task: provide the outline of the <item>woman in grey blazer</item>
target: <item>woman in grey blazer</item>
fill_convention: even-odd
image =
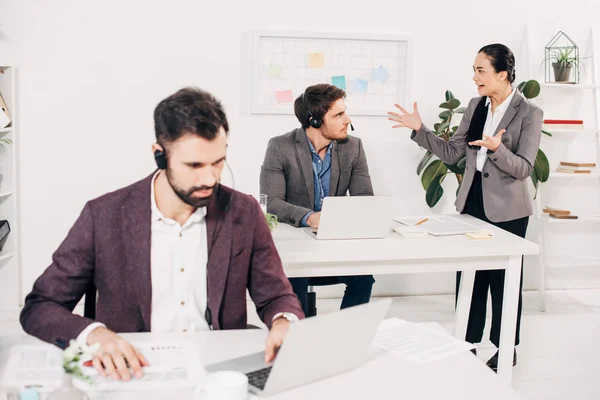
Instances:
[[[438,137],[422,123],[416,102],[412,114],[396,104],[400,112],[390,112],[389,120],[398,122],[393,128],[406,127],[412,129],[411,139],[434,154],[447,164],[454,164],[466,156],[465,174],[455,202],[458,211],[478,218],[519,236],[525,237],[529,216],[533,213],[532,200],[527,189],[527,180],[531,173],[540,143],[543,117],[542,110],[522,96],[513,86],[515,78],[515,60],[512,51],[502,44],[492,44],[482,48],[477,54],[473,68],[473,78],[480,96],[472,99],[466,109],[458,129],[449,142]],[[492,322],[490,339],[498,348],[500,329],[505,270],[489,270],[476,273],[466,338],[470,343],[479,343],[482,339],[485,322],[488,287],[492,297]],[[515,345],[519,345],[519,340],[522,300],[519,296]],[[486,363],[491,369],[497,370],[498,352]],[[460,281],[460,272],[457,277],[457,293]],[[516,365],[516,349],[512,364]]]

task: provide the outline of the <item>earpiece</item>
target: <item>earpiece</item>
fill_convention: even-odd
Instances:
[[[322,125],[322,121],[318,119],[316,119],[308,107],[304,97],[304,92],[301,96],[303,103],[311,118],[309,121],[310,126],[317,129],[321,127]]]
[[[155,150],[154,155],[154,157],[156,164],[159,169],[163,170],[167,168],[167,160],[166,155],[163,151],[157,150]]]

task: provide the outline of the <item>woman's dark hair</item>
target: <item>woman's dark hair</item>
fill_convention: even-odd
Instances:
[[[324,116],[336,101],[347,96],[344,90],[329,84],[318,84],[306,88],[305,92],[295,100],[294,107],[295,114],[304,129],[310,127],[311,112],[312,118],[323,121]]]
[[[487,55],[493,67],[498,74],[503,71],[507,71],[507,80],[512,84],[515,80],[516,77],[515,72],[515,58],[513,52],[506,46],[502,44],[492,44],[482,47],[479,51],[479,53],[483,53]]]
[[[198,88],[188,87],[180,90],[161,101],[157,106],[154,112],[155,133],[157,142],[163,144],[168,144],[174,142],[185,134],[191,133],[208,140],[214,140],[222,127],[228,134],[229,128],[225,112],[220,102],[211,94]]]

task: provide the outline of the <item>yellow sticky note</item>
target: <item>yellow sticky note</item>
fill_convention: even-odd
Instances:
[[[324,67],[324,58],[323,53],[313,53],[309,54],[309,67],[314,68],[320,68]]]
[[[272,64],[270,64],[267,74],[269,77],[276,78],[280,78],[281,74],[282,68],[280,65]]]

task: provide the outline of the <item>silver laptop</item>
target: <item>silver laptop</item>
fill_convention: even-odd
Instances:
[[[338,197],[324,197],[320,221],[318,229],[310,228],[304,228],[307,233],[319,240],[340,239],[361,239],[384,238],[389,234],[391,226],[392,210],[392,196],[340,196]]]
[[[264,364],[265,351],[207,366],[205,371],[212,372],[226,370],[235,370],[248,375],[250,391],[260,396],[273,394],[350,370],[362,364],[367,360],[369,349],[379,325],[385,316],[391,304],[391,299],[385,299],[349,308],[333,313],[305,319],[291,325],[273,364]]]

